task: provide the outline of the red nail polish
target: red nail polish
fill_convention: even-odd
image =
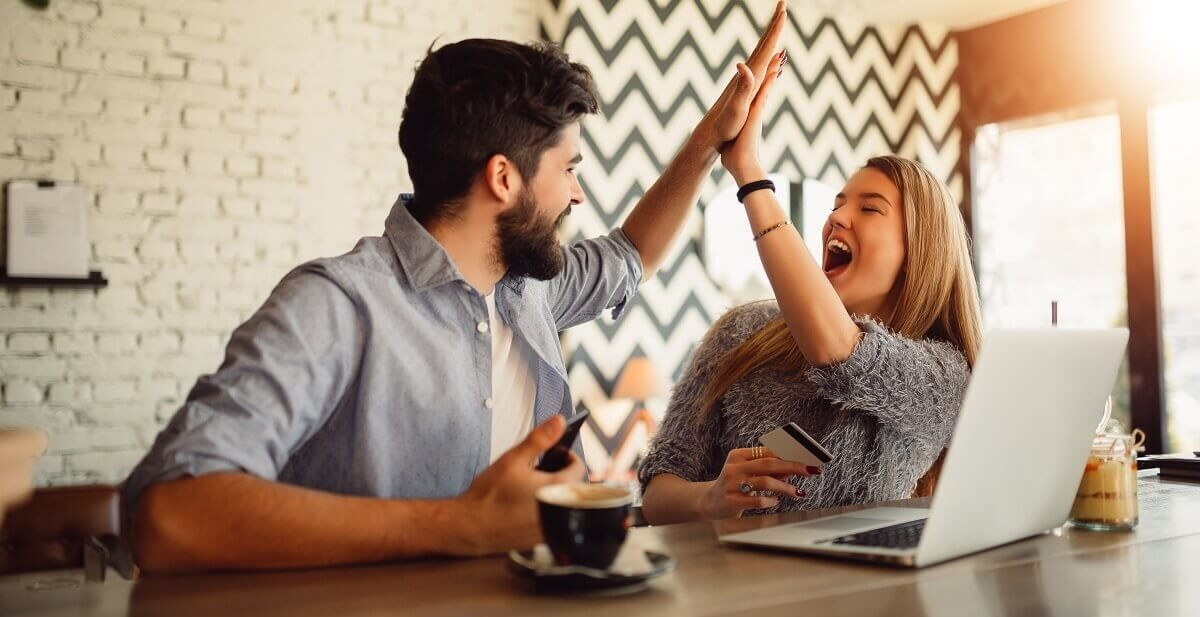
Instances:
[[[807,466],[807,472],[811,475],[817,475],[821,474],[821,468],[814,466]]]
[[[806,492],[801,490],[797,488],[796,491],[796,496],[799,498],[804,497],[806,496]]]

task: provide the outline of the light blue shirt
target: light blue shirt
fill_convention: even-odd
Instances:
[[[388,217],[383,237],[364,237],[349,254],[306,262],[284,277],[263,306],[232,333],[221,368],[198,379],[186,400],[125,483],[123,500],[127,513],[147,486],[183,476],[237,470],[263,478],[337,493],[394,498],[444,498],[461,494],[490,461],[491,336],[485,297],[467,283],[440,244],[410,215],[402,195]],[[498,315],[537,354],[535,422],[573,411],[557,332],[597,317],[609,307],[616,317],[636,291],[644,271],[640,255],[619,228],[606,236],[563,246],[564,270],[548,282],[508,275],[494,290]]]

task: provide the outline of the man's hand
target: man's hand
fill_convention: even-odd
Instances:
[[[705,139],[712,148],[720,150],[724,144],[737,137],[746,122],[751,103],[758,91],[757,85],[762,84],[767,74],[770,63],[775,56],[786,19],[786,1],[780,0],[777,4],[772,20],[753,51],[745,63],[738,63],[737,73],[698,125],[696,132]]]
[[[473,527],[463,547],[469,554],[483,555],[533,546],[542,539],[538,518],[535,494],[538,489],[546,485],[583,479],[583,463],[571,452],[568,466],[558,472],[550,473],[534,470],[539,457],[556,443],[565,430],[565,420],[560,416],[554,416],[538,426],[521,442],[508,451],[477,477],[460,499],[467,506],[466,511],[476,513]]]

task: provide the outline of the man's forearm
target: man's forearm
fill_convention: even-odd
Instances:
[[[338,495],[264,480],[242,473],[220,473],[177,480],[149,487],[138,501],[133,523],[133,549],[140,568],[150,572],[226,569],[294,568],[368,562],[435,554],[472,554],[472,540],[464,534],[465,512],[456,500],[394,500]]]
[[[657,270],[692,208],[698,200],[701,185],[716,159],[718,145],[711,131],[702,124],[688,139],[660,177],[644,195],[622,225],[622,229],[641,255],[644,271],[643,280],[648,280]]]

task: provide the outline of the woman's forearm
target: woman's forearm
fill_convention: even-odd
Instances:
[[[760,257],[783,316],[796,343],[806,359],[815,366],[826,366],[846,360],[854,350],[860,331],[814,257],[809,252],[795,227],[788,225],[769,232],[756,242]],[[772,191],[760,190],[747,195],[744,203],[752,231],[756,233],[788,219]]]
[[[658,525],[703,520],[707,518],[702,511],[703,496],[712,486],[713,482],[691,482],[674,475],[664,473],[654,477],[645,490],[642,507],[643,515],[650,524]]]

